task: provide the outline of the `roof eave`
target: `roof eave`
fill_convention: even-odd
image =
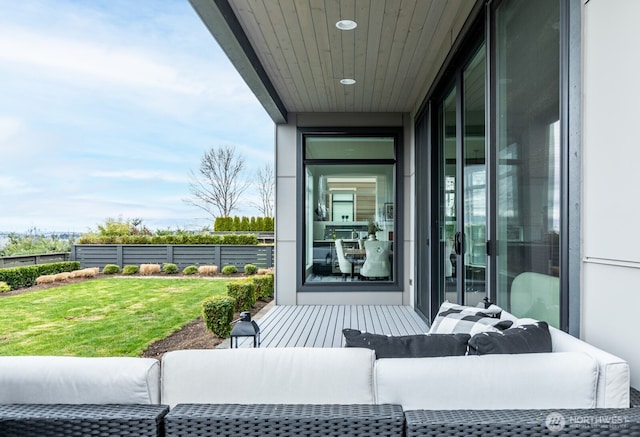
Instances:
[[[189,0],[194,9],[234,66],[271,118],[277,124],[287,123],[288,112],[266,72],[227,0]]]

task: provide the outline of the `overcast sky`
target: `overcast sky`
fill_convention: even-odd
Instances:
[[[247,159],[249,174],[273,159],[273,124],[186,0],[0,0],[0,231],[23,232],[35,226],[44,231],[86,231],[109,218],[140,218],[151,228],[199,228],[212,224],[205,212],[182,201],[189,196],[188,170],[197,170],[203,152],[213,146],[232,145]],[[237,215],[260,215],[255,209],[248,205]]]

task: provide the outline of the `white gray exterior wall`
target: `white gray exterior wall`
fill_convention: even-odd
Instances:
[[[582,256],[581,337],[585,341],[619,356],[630,362],[632,386],[640,387],[640,350],[638,338],[638,309],[640,305],[640,233],[635,231],[640,211],[638,196],[640,149],[640,140],[638,136],[640,91],[638,45],[640,33],[636,20],[640,14],[640,2],[636,0],[590,0],[583,5],[583,119]]]

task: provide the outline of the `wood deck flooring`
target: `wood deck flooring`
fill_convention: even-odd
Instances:
[[[422,334],[428,332],[429,328],[425,321],[409,306],[357,305],[302,305],[300,306],[275,306],[266,314],[257,321],[261,330],[261,347],[343,347],[343,341],[342,329],[351,328],[372,333],[390,335],[399,335]],[[249,346],[249,342],[241,342],[241,346]]]

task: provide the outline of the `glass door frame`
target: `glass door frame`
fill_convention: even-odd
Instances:
[[[433,291],[430,293],[428,318],[432,320],[436,313],[443,299],[440,281],[440,229],[442,225],[440,221],[440,183],[438,179],[441,175],[440,167],[444,158],[440,153],[439,127],[442,123],[440,111],[441,105],[451,92],[455,92],[456,120],[456,155],[460,160],[464,161],[464,150],[463,137],[464,133],[463,104],[463,76],[465,69],[481,47],[485,43],[485,73],[488,68],[487,64],[488,60],[489,46],[486,45],[484,20],[478,19],[469,31],[469,36],[450,63],[446,71],[447,81],[441,81],[441,85],[435,90],[428,106],[430,156],[430,220],[429,247],[430,269],[429,288]],[[464,292],[463,283],[465,279],[464,269],[457,267],[456,272],[457,294],[457,302],[464,302]],[[464,196],[456,195],[456,227],[464,226]],[[460,192],[464,183],[463,172],[464,162],[456,164],[456,194]],[[485,159],[489,160],[488,115],[488,108],[485,107]],[[490,293],[490,257],[487,257],[487,264],[485,272],[486,293]],[[487,215],[486,230],[486,238],[489,239],[490,217]],[[486,165],[487,176],[486,183],[488,188],[490,175],[489,164]],[[489,188],[487,190],[487,201],[490,197]],[[424,312],[424,306],[420,306],[419,310]],[[464,258],[464,253],[456,258]],[[488,88],[485,84],[485,95]]]
[[[495,11],[503,1],[497,0],[479,7],[478,1],[453,46],[416,116],[415,122],[416,140],[416,168],[427,169],[416,174],[416,183],[421,189],[428,188],[426,193],[416,196],[416,278],[415,307],[425,319],[432,321],[439,307],[437,270],[438,242],[438,206],[437,185],[433,175],[437,174],[439,162],[435,151],[438,146],[437,130],[438,116],[438,104],[455,83],[450,78],[464,65],[482,42],[486,43],[487,68],[486,81],[486,115],[487,183],[490,188],[487,192],[487,251],[488,255],[486,284],[489,299],[495,300],[496,286],[495,272],[496,266],[492,259],[496,254],[495,237],[496,233],[495,204],[493,189],[496,185],[496,135],[495,128],[496,104],[493,100],[496,87],[494,28]],[[581,223],[580,216],[581,181],[581,41],[581,0],[560,0],[560,69],[561,177],[561,223],[560,260],[560,321],[561,329],[578,337],[580,332]]]

